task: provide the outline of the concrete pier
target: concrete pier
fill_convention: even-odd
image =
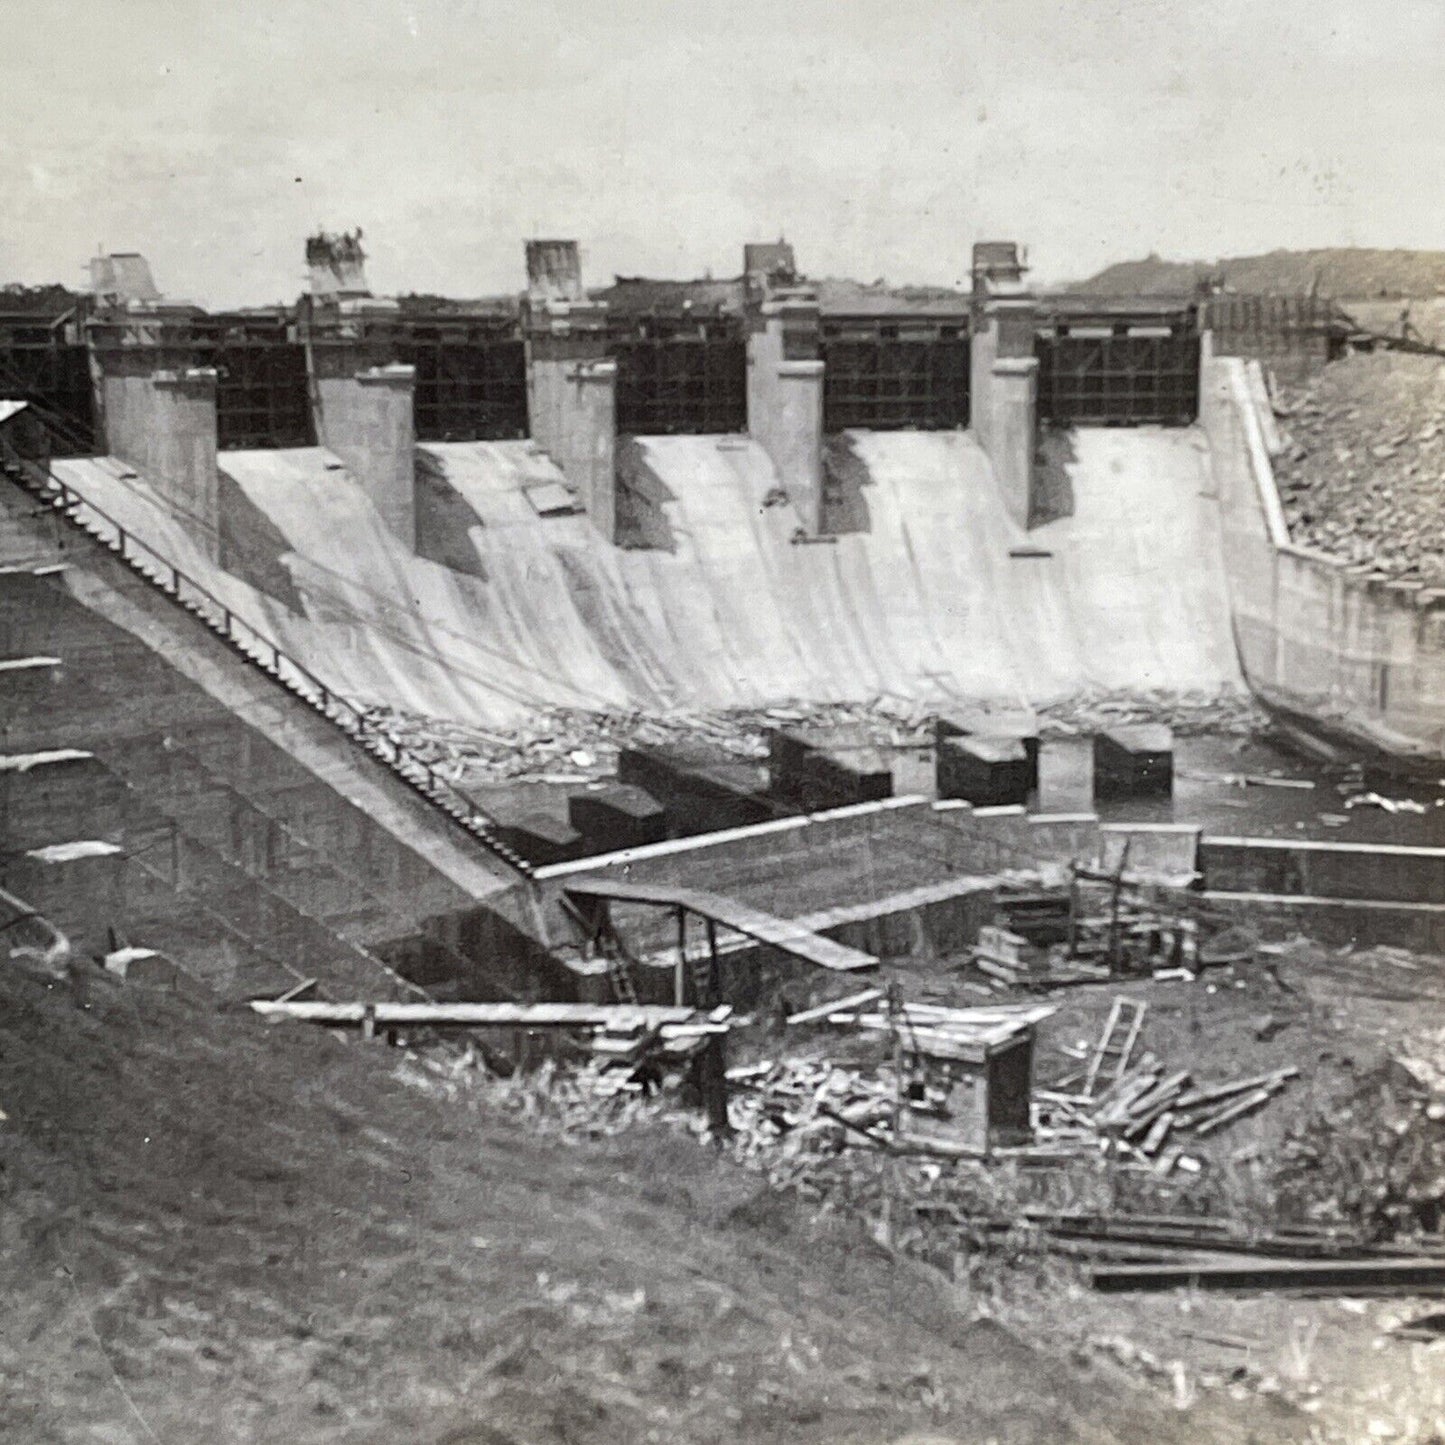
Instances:
[[[586,838],[590,851],[608,851],[662,842],[667,836],[667,815],[661,804],[643,789],[632,785],[620,784],[606,786],[596,791],[571,795],[568,801],[569,823]]]
[[[606,356],[606,306],[589,300],[582,285],[578,247],[576,241],[531,241],[526,244],[528,287],[524,317],[526,342],[529,426],[533,440],[551,456],[577,494],[593,526],[610,542],[617,541],[618,511],[616,472],[616,363]]]
[[[364,348],[333,344],[323,351],[315,380],[317,433],[322,443],[341,460],[371,498],[391,531],[413,551],[417,545],[414,412],[415,367],[403,365],[356,365],[366,360]]]
[[[769,788],[773,797],[810,812],[887,799],[893,795],[893,777],[888,759],[862,735],[846,728],[811,730],[774,729],[769,735]]]
[[[1025,269],[1018,246],[1011,242],[987,242],[974,246],[971,361],[971,428],[993,464],[995,476],[1011,517],[1026,528],[1034,510],[1033,477],[1037,427],[1037,359],[1035,353],[1036,301],[1024,280]]]
[[[306,254],[311,286],[306,322],[314,430],[321,445],[333,452],[359,481],[393,533],[414,551],[417,537],[415,467],[414,368],[393,363],[398,303],[372,295],[367,282],[359,236],[322,234],[308,238]]]
[[[787,258],[771,257],[772,265],[762,268],[759,257],[778,248],[750,246],[745,249],[748,288],[747,411],[749,433],[768,454],[807,534],[815,534],[821,529],[823,490],[823,363],[819,356],[819,301],[815,290],[794,280],[790,248],[783,247]]]
[[[1171,795],[1173,786],[1173,736],[1169,727],[1158,724],[1121,725],[1095,735],[1093,742],[1094,774],[1093,793],[1097,800]]]
[[[95,366],[108,452],[134,467],[167,501],[211,559],[219,557],[219,479],[217,461],[217,372],[191,364],[194,356],[187,333],[185,308],[138,306],[100,320],[93,328]]]
[[[935,747],[939,748],[950,738],[974,737],[1017,740],[1024,749],[1028,767],[1027,791],[1037,790],[1039,785],[1040,734],[1037,715],[1030,709],[1021,707],[996,709],[970,708],[956,709],[934,718]]]
[[[941,799],[960,799],[982,807],[1023,805],[1031,791],[1034,769],[1022,740],[1010,737],[956,736],[943,738],[937,746],[935,765],[936,790]]]

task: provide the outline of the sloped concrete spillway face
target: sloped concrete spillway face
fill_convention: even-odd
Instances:
[[[651,545],[630,549],[605,542],[581,513],[539,513],[528,490],[563,481],[555,466],[526,442],[435,444],[424,449],[429,488],[449,487],[476,522],[465,541],[477,560],[465,572],[414,556],[388,527],[360,484],[322,448],[224,454],[223,470],[250,507],[252,525],[237,529],[222,570],[152,488],[107,459],[57,463],[61,475],[338,689],[362,700],[489,726],[515,726],[544,706],[601,709],[746,706],[793,698],[862,701],[884,690],[925,701],[971,698],[1037,702],[1089,689],[1215,690],[1239,684],[1204,452],[1192,430],[1071,431],[1054,440],[1054,471],[1070,513],[1027,532],[1009,515],[986,457],[967,433],[849,433],[846,440],[849,528],[828,545],[796,543],[802,518],[779,494],[777,471],[759,447],[743,439],[700,436],[637,439],[627,482]],[[278,566],[290,575],[290,588],[275,586]],[[263,536],[265,556],[244,555]]]

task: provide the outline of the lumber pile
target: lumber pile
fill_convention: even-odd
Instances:
[[[1040,1088],[1034,1095],[1035,1131],[1041,1143],[1069,1144],[1081,1152],[1099,1151],[1149,1166],[1159,1175],[1168,1175],[1176,1169],[1197,1170],[1199,1165],[1188,1152],[1189,1142],[1206,1138],[1264,1106],[1298,1076],[1298,1069],[1288,1067],[1251,1077],[1215,1083],[1195,1083],[1188,1070],[1173,1070],[1148,1052],[1096,1096]]]
[[[971,951],[973,966],[991,980],[1011,988],[1025,984],[1041,972],[1046,961],[1046,954],[1021,935],[1001,926],[988,925],[980,928],[978,940]]]

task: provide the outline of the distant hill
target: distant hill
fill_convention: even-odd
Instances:
[[[1422,297],[1445,295],[1445,251],[1418,251],[1357,248],[1335,248],[1302,251],[1278,250],[1263,255],[1227,258],[1215,262],[1162,260],[1158,255],[1109,266],[1092,278],[1071,285],[1065,290],[1107,295],[1192,295],[1202,285],[1221,284],[1230,290],[1245,293],[1302,294],[1314,289],[1323,295],[1337,298]]]

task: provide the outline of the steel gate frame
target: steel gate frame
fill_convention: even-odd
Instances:
[[[523,439],[528,433],[528,406],[525,343],[519,338],[502,334],[490,336],[431,335],[402,326],[395,348],[398,361],[416,367],[415,418],[417,440],[428,442]]]
[[[289,339],[284,323],[261,326],[245,320],[236,326],[198,324],[191,341],[197,364],[217,371],[217,450],[268,449],[310,446],[316,444],[305,346]]]
[[[637,435],[742,433],[747,430],[747,343],[739,328],[728,327],[652,336],[638,331],[612,337],[608,352],[617,362],[617,428],[620,433]]]
[[[882,326],[876,336],[825,336],[820,346],[824,365],[824,431],[835,432],[848,428],[940,430],[967,427],[970,421],[971,345],[967,329],[928,337],[884,335]]]
[[[1083,323],[1075,322],[1038,337],[1036,350],[1039,360],[1039,418],[1060,425],[1098,424],[1123,426],[1192,424],[1198,416],[1200,375],[1200,338],[1194,326],[1170,328],[1168,334],[1157,334],[1160,328],[1130,328],[1115,323],[1106,335]]]
[[[37,325],[28,317],[25,322],[3,326],[16,334],[0,343],[0,395],[33,405],[50,427],[54,455],[90,455],[97,449],[93,387],[88,350],[84,344],[56,340],[47,324]]]

